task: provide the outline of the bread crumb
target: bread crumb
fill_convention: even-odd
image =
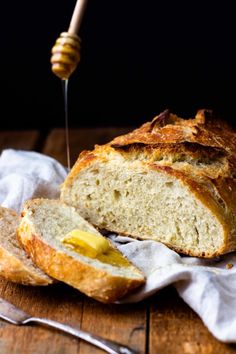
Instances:
[[[234,265],[231,263],[227,263],[226,266],[227,269],[229,269],[233,268]]]

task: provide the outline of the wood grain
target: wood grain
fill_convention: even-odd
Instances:
[[[82,329],[94,333],[99,333],[100,336],[110,339],[129,346],[134,349],[139,350],[141,354],[145,354],[146,336],[146,303],[123,305],[107,305],[101,304],[87,298],[84,299],[84,304],[82,320]],[[81,341],[80,354],[91,354],[91,347],[84,342]],[[93,354],[101,354],[102,350],[94,349]]]
[[[71,164],[73,165],[81,151],[86,150],[93,149],[95,144],[104,144],[112,140],[115,136],[124,134],[133,129],[130,127],[121,128],[107,127],[102,128],[97,128],[91,129],[87,128],[75,129],[71,129],[69,132],[70,147],[71,159]],[[55,158],[64,165],[67,166],[66,148],[65,129],[54,129],[49,135],[45,146],[43,150],[45,154]]]
[[[0,286],[0,292],[2,297],[34,316],[45,317],[75,326],[80,327],[82,314],[82,297],[79,292],[62,284],[45,287],[26,287],[8,283],[1,279]],[[74,354],[78,353],[79,344],[79,340],[63,333],[55,330],[36,325],[21,326],[16,326],[0,321],[0,354],[14,354],[25,353],[29,354],[62,353],[70,353]]]
[[[3,131],[5,132],[0,132],[0,151],[4,149],[11,148],[17,149],[30,150],[36,146],[38,140],[40,135],[39,132],[35,131]]]
[[[236,347],[233,345],[227,345],[216,340],[204,325],[198,315],[186,305],[178,295],[175,289],[171,287],[166,288],[160,291],[160,292],[150,299],[150,321],[149,344],[149,350],[151,354],[163,353],[164,354],[215,354],[231,354],[236,353]]]

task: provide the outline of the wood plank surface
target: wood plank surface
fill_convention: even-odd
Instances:
[[[150,354],[157,354],[161,353],[166,354],[220,354],[231,354],[236,353],[236,346],[222,343],[213,337],[196,313],[185,304],[183,300],[178,295],[176,291],[173,287],[169,287],[158,292],[155,296],[150,299],[149,346]]]
[[[109,305],[101,304],[85,297],[84,304],[82,322],[82,329],[89,332],[96,333],[105,338],[116,341],[122,344],[127,345],[134,349],[139,350],[140,354],[144,354],[146,347],[146,303],[123,305]],[[81,341],[80,354],[91,354],[91,346]],[[93,354],[99,354],[103,352],[97,349],[93,349]]]
[[[4,149],[10,148],[27,150],[31,150],[31,149],[36,147],[40,135],[39,132],[35,131],[5,131],[1,132],[0,130],[0,151]]]
[[[35,316],[45,317],[75,326],[80,327],[81,323],[83,298],[79,292],[63,284],[59,284],[46,287],[34,287],[20,286],[15,284],[11,284],[1,279],[0,286],[0,296],[18,306],[25,311]],[[55,330],[36,325],[20,326],[15,326],[0,320],[0,354],[39,354],[54,353],[52,354],[66,353],[77,354],[79,349],[79,340],[63,333]]]

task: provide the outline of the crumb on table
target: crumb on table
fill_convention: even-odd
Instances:
[[[234,265],[231,263],[227,263],[226,266],[227,269],[229,269],[233,268]]]

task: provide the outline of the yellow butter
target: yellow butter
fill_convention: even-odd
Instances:
[[[110,244],[107,239],[102,236],[86,232],[78,229],[74,229],[67,234],[61,241],[63,243],[69,248],[78,253],[87,257],[95,258],[101,262],[112,265],[118,267],[129,267],[130,265],[129,261],[116,249],[110,246]]]
[[[60,241],[69,246],[77,251],[80,249],[83,251],[87,251],[91,257],[96,257],[107,252],[109,250],[110,246],[109,241],[108,243],[107,239],[102,236],[94,234],[78,229],[75,229],[71,231]],[[83,253],[85,252],[80,252]]]

